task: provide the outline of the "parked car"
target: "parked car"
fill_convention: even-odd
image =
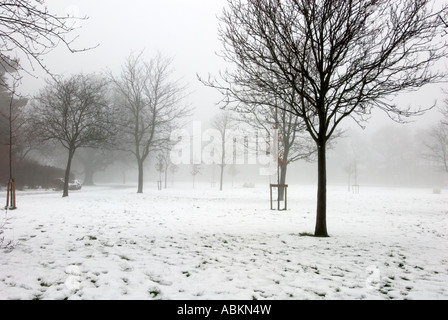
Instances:
[[[54,179],[52,183],[52,186],[54,190],[63,190],[64,186],[64,178],[56,178],[58,179]],[[68,188],[70,190],[81,190],[82,186],[81,182],[78,180],[71,180],[73,181],[69,181]]]
[[[82,186],[81,182],[78,180],[74,180],[70,181],[68,186],[69,190],[81,190]]]

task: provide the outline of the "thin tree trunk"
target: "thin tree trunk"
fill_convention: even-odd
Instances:
[[[349,174],[348,177],[348,192],[352,191],[351,190],[351,185],[350,187],[351,181],[351,174]]]
[[[164,177],[164,187],[166,190],[167,186],[167,174],[168,168],[165,168]]]
[[[222,191],[223,183],[223,178],[224,168],[224,164],[221,164],[220,167],[221,167],[220,170],[220,191]]]
[[[280,180],[279,184],[281,185],[285,185],[286,183],[287,164],[281,164],[280,167]],[[283,187],[279,187],[278,190],[278,199],[283,202],[284,198],[285,191]]]
[[[326,144],[321,142],[318,146],[318,179],[317,202],[317,210],[315,232],[315,237],[328,237],[327,229],[326,224],[326,196],[327,190],[326,186],[327,182],[326,177]]]
[[[64,182],[63,195],[62,197],[68,197],[68,187],[70,178],[71,164],[73,156],[74,156],[75,150],[70,149],[69,152],[67,164],[65,172]]]
[[[143,162],[142,160],[138,160],[138,189],[137,193],[143,193],[143,177],[144,173],[143,166]]]

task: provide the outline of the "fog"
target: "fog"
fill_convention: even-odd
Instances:
[[[184,0],[87,1],[49,0],[45,2],[49,11],[83,17],[87,15],[88,20],[72,20],[79,28],[73,46],[78,49],[93,48],[84,52],[70,53],[65,47],[61,46],[46,56],[44,62],[53,73],[65,75],[79,73],[119,72],[122,64],[131,52],[143,52],[143,56],[148,58],[159,52],[174,58],[174,67],[176,75],[189,84],[188,101],[195,110],[185,129],[192,131],[192,121],[200,121],[204,130],[210,127],[210,120],[219,110],[217,104],[222,97],[214,90],[206,87],[197,79],[197,75],[203,76],[216,75],[227,67],[219,56],[220,44],[217,35],[218,17],[227,1],[223,0],[206,1],[202,0]],[[424,146],[424,135],[429,126],[435,124],[440,116],[436,107],[423,116],[414,119],[408,124],[397,124],[380,112],[375,112],[362,130],[354,121],[347,119],[342,124],[343,136],[336,141],[328,154],[328,183],[341,185],[350,184],[369,185],[447,187],[448,176],[422,157]],[[447,85],[432,85],[414,93],[401,95],[395,98],[398,103],[416,107],[441,106],[444,96],[442,89]],[[136,168],[133,160],[130,156],[129,164],[115,163],[106,169],[95,174],[95,183],[114,182],[134,183],[136,178]],[[255,183],[268,183],[276,180],[276,175],[260,177],[257,165],[237,165],[238,173],[232,177],[228,174],[229,166],[225,168],[225,186],[246,184]],[[315,184],[316,180],[316,163],[300,161],[290,165],[286,182],[293,183]],[[34,76],[25,75],[20,88],[22,94],[32,96],[43,86],[47,75],[36,66]],[[217,165],[203,167],[196,180],[213,186],[219,182]],[[168,173],[168,186],[179,181],[192,182],[191,166],[182,165],[173,177]],[[145,183],[152,187],[159,178],[159,173],[155,169],[155,154],[145,164]],[[54,150],[50,159],[34,154],[39,160],[52,165],[63,167],[65,162],[64,153]],[[356,160],[356,179],[348,176],[345,167]],[[82,167],[75,161],[73,171],[76,177],[83,181]]]
[[[418,91],[387,97],[391,112],[428,110],[423,114],[399,123],[374,107],[365,119],[354,118],[356,111],[370,112],[368,103],[384,94],[429,80],[411,66],[416,62],[400,51],[413,51],[414,43],[406,42],[395,54],[406,59],[403,70],[393,62],[383,83],[369,82],[390,58],[385,54],[375,64],[358,53],[388,51],[383,37],[377,36],[390,27],[395,30],[421,29],[413,18],[402,24],[398,16],[408,14],[391,9],[391,19],[376,19],[390,9],[369,10],[378,3],[354,2],[357,8],[326,2],[321,15],[309,17],[311,29],[324,26],[339,48],[346,49],[334,36],[336,24],[325,25],[322,15],[336,21],[342,38],[358,39],[360,45],[334,74],[345,87],[329,84],[321,78],[308,86],[296,82],[296,64],[313,65],[309,60],[302,63],[294,54],[303,50],[306,60],[314,54],[297,47],[297,37],[260,53],[266,69],[260,68],[260,59],[241,58],[254,73],[242,73],[240,87],[256,90],[240,93],[257,111],[243,109],[239,113],[221,110],[223,95],[198,79],[220,78],[230,66],[222,59],[217,20],[228,0],[44,0],[47,10],[78,28],[55,48],[36,60],[19,54],[21,69],[16,70],[8,45],[3,46],[0,69],[0,199],[7,199],[0,218],[0,300],[111,299],[174,300],[174,305],[161,307],[167,313],[188,314],[186,300],[222,300],[227,311],[226,299],[261,300],[251,307],[270,306],[270,300],[401,299],[447,299],[448,165],[439,160],[448,138],[448,89],[446,83],[431,84]],[[306,127],[283,109],[298,106],[297,96],[319,110],[302,110],[302,118],[310,117]],[[249,13],[242,24],[235,13],[229,21],[230,37],[243,25],[254,25]],[[303,48],[319,47],[314,56],[325,56],[326,46],[307,38]],[[282,20],[265,40],[289,38],[275,33],[293,20]],[[368,70],[366,79],[344,75],[343,69]],[[243,34],[236,43],[259,47],[259,40]],[[272,6],[275,12],[262,8],[271,17],[295,11]],[[19,25],[33,14],[19,6]],[[19,87],[3,85],[17,74],[22,78]],[[275,66],[276,55],[284,55],[291,64]],[[312,79],[326,62],[305,71]],[[290,147],[291,136],[300,141],[300,148]],[[234,50],[260,57],[243,46]],[[266,18],[253,15],[262,28]],[[446,59],[436,67],[448,70]],[[194,307],[213,314],[209,307]],[[351,18],[340,22],[338,14]],[[368,20],[363,13],[375,12]],[[42,1],[20,1],[28,5]],[[288,72],[276,75],[276,69]],[[15,9],[18,1],[10,1]],[[394,3],[382,2],[387,7]]]
[[[395,187],[421,187],[436,191],[441,188],[448,188],[448,176],[441,167],[436,165],[424,155],[428,152],[425,145],[428,140],[428,132],[429,128],[439,116],[439,112],[435,109],[407,124],[398,124],[389,119],[386,115],[378,114],[367,123],[365,129],[361,128],[354,122],[348,122],[344,129],[343,136],[335,140],[328,154],[328,185],[347,186],[348,191],[353,192],[353,186],[357,184],[362,193],[362,187],[378,186]],[[277,183],[277,173],[267,176],[260,174],[261,165],[253,165],[245,164],[226,165],[224,172],[224,189],[256,185],[264,185],[268,188],[268,183]],[[95,176],[95,182],[118,182],[131,185],[135,185],[137,177],[135,163],[131,160],[124,168],[122,163],[113,165],[103,172],[98,172]],[[289,164],[286,183],[315,185],[317,177],[317,163],[313,161],[300,161]],[[208,165],[202,164],[200,173],[195,177],[195,183],[201,183],[204,187],[219,188],[219,164]],[[174,174],[169,171],[167,175],[167,188],[176,186],[180,183],[193,187],[192,165],[182,164]],[[159,175],[155,168],[156,161],[153,156],[145,167],[145,184],[147,188],[156,188]],[[209,129],[208,122],[203,122],[202,133]],[[349,174],[346,168],[351,165],[355,165],[356,169]],[[192,131],[190,122],[186,129]],[[202,146],[203,150],[208,142],[203,142]],[[233,169],[236,169],[235,175],[231,175]]]
[[[222,59],[216,55],[220,50],[220,43],[217,36],[218,16],[227,1],[223,0],[206,1],[202,0],[153,0],[149,1],[139,0],[130,2],[122,0],[102,1],[86,1],[50,0],[45,2],[49,10],[64,15],[69,14],[89,19],[73,21],[79,26],[73,45],[75,49],[95,48],[87,51],[72,54],[62,45],[45,57],[46,66],[55,74],[98,73],[110,71],[114,73],[120,72],[122,65],[131,52],[137,53],[144,52],[144,58],[148,60],[158,52],[174,59],[173,67],[177,76],[189,83],[191,93],[189,97],[191,104],[196,108],[195,119],[209,119],[210,110],[217,110],[214,105],[221,99],[215,90],[205,87],[197,79],[197,74],[201,75],[216,74],[224,67]],[[37,77],[25,76],[21,89],[24,94],[33,95],[44,83],[44,79],[48,77],[43,71],[36,67],[34,74]]]

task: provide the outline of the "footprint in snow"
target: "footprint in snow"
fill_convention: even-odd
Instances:
[[[65,269],[65,273],[69,275],[64,283],[66,287],[70,290],[78,290],[80,289],[81,281],[81,272],[78,266],[74,265],[70,265]]]

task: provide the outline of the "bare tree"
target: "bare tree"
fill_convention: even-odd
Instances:
[[[162,173],[164,173],[165,172],[164,159],[163,160],[164,156],[162,153],[159,153],[156,157],[155,169],[159,174],[158,182],[157,180],[159,190],[161,189]]]
[[[430,157],[448,173],[448,129],[446,125],[440,123],[433,126],[430,130],[430,136],[432,139],[432,143],[428,144],[427,147],[431,153]]]
[[[18,153],[20,146],[17,142],[21,135],[22,128],[24,124],[23,108],[27,103],[27,99],[20,97],[17,92],[17,81],[13,78],[13,84],[8,86],[7,88],[0,87],[0,143],[8,146],[9,162],[12,163],[13,154]],[[0,73],[0,81],[6,83],[4,75]],[[10,167],[10,174],[11,172],[11,164]]]
[[[328,236],[326,220],[327,189],[326,158],[327,143],[343,120],[351,117],[361,124],[371,112],[372,108],[381,109],[396,121],[402,121],[407,117],[420,114],[425,110],[398,107],[390,98],[398,92],[414,90],[445,78],[445,74],[433,68],[434,63],[448,55],[446,41],[440,38],[443,33],[444,25],[439,16],[444,16],[448,8],[435,9],[437,3],[429,0],[372,1],[356,0],[352,1],[340,0],[311,1],[307,0],[264,0],[256,1],[228,0],[228,8],[224,10],[221,20],[220,38],[224,46],[223,57],[234,65],[231,70],[221,74],[222,80],[211,84],[224,94],[223,104],[227,105],[236,104],[236,109],[243,104],[257,108],[268,103],[275,107],[274,100],[285,101],[277,106],[302,119],[309,134],[316,143],[318,167],[317,207],[315,236]],[[297,99],[291,101],[290,89],[295,92]],[[271,95],[271,100],[266,101],[266,91]]]
[[[172,165],[170,157],[170,149],[166,148],[163,150],[162,157],[162,161],[164,173],[164,186],[165,190],[167,188],[167,184],[168,172],[170,169],[170,168],[175,170]],[[172,173],[173,175],[175,171],[172,171]]]
[[[442,119],[441,122],[443,125],[448,126],[448,99],[447,97],[444,101],[444,108],[442,107],[440,111],[442,115]]]
[[[219,154],[220,180],[220,192],[223,188],[224,169],[226,165],[226,157],[229,157],[226,154],[226,150],[228,142],[227,140],[229,137],[229,132],[235,125],[235,120],[229,111],[225,111],[221,110],[213,119],[212,123],[212,127],[218,131],[220,135],[221,139]]]
[[[186,96],[186,86],[181,84],[180,80],[172,80],[172,59],[164,57],[160,54],[157,55],[148,62],[143,61],[142,53],[136,56],[130,55],[123,66],[120,77],[111,76],[117,90],[123,111],[121,118],[121,123],[125,147],[135,156],[138,168],[138,193],[143,193],[144,164],[151,151],[156,151],[168,144],[171,131],[180,126],[183,118],[189,115],[191,110],[183,101]]]
[[[348,163],[344,166],[344,170],[348,177],[348,190],[350,193],[351,187],[351,178],[353,174],[357,171],[357,165],[356,160],[353,161]]]
[[[84,175],[83,185],[90,186],[95,185],[94,181],[94,177],[95,173],[105,170],[108,167],[113,164],[116,158],[115,156],[116,152],[110,150],[110,146],[106,144],[102,146],[100,145],[94,148],[90,147],[85,148],[81,148],[76,154],[75,159],[80,161],[83,167]]]
[[[171,175],[171,185],[175,184],[174,183],[174,174],[179,170],[179,166],[175,165],[170,162],[169,168]]]
[[[370,160],[375,162],[379,159],[372,159],[372,152],[370,143],[366,139],[359,136],[354,132],[351,132],[350,136],[343,139],[344,143],[338,148],[340,152],[338,161],[341,161],[343,166],[344,171],[347,175],[348,190],[350,193],[353,184],[353,191],[356,191],[359,186],[359,178],[360,168],[366,165],[364,164]],[[387,134],[389,134],[393,131],[388,131]]]
[[[15,189],[15,177],[13,171],[13,164],[17,165],[17,160],[23,145],[23,126],[25,122],[23,115],[23,109],[29,100],[21,97],[16,92],[18,80],[14,79],[12,81],[12,85],[5,88],[0,85],[0,144],[3,144],[8,147],[8,166],[9,170],[8,183],[8,196],[7,203],[11,204],[7,208],[12,209],[16,209]],[[6,84],[4,72],[0,74],[0,81]],[[3,170],[0,167],[0,177]]]
[[[202,168],[203,167],[199,164],[192,164],[192,165],[190,172],[191,176],[192,174],[193,180],[193,190],[195,187],[195,179],[198,174],[201,174]]]
[[[441,117],[440,121],[429,128],[428,133],[428,138],[425,144],[426,148],[426,152],[424,152],[424,157],[430,160],[444,171],[448,173],[448,98],[445,101],[445,109],[440,108]]]
[[[159,172],[159,181],[162,181],[162,172],[164,175],[164,186],[165,190],[167,188],[167,184],[168,172],[170,170],[171,163],[169,155],[169,150],[171,149],[166,148],[166,149],[161,151],[157,156],[156,159],[157,161],[155,165],[156,171]],[[172,170],[174,168],[172,167],[171,167]]]
[[[88,48],[75,49],[73,44],[77,37],[73,33],[78,28],[73,21],[86,19],[86,17],[60,16],[48,11],[43,0],[3,0],[0,4],[0,69],[8,70],[16,79],[20,79],[22,72],[30,74],[35,70],[35,64],[39,66],[49,74],[52,74],[44,62],[44,56],[61,44],[63,44],[71,53],[89,50]]]
[[[116,134],[115,119],[115,114],[107,99],[107,93],[108,85],[106,81],[93,75],[84,75],[80,74],[56,81],[48,81],[47,86],[33,99],[33,108],[30,120],[33,124],[35,135],[45,141],[51,140],[60,143],[68,152],[67,164],[65,171],[63,197],[67,197],[72,160],[76,150],[83,147],[98,147],[106,142],[112,142]]]
[[[278,150],[276,150],[278,157],[277,182],[281,185],[285,185],[288,165],[299,160],[312,161],[315,159],[315,155],[317,151],[314,143],[310,136],[306,132],[306,127],[301,118],[288,111],[284,108],[280,108],[279,105],[283,101],[278,101],[271,105],[261,105],[255,109],[249,105],[244,105],[239,108],[243,121],[257,129],[265,130],[268,137],[274,128],[278,133]],[[279,200],[283,200],[284,195],[284,191],[283,187],[278,187],[278,196]]]

